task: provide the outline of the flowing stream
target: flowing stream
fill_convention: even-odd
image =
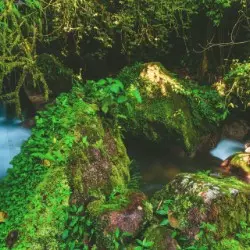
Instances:
[[[12,117],[6,114],[6,109],[4,105],[0,104],[0,178],[4,177],[7,173],[7,169],[11,167],[11,166],[10,162],[12,158],[20,152],[20,149],[23,142],[29,137],[31,133],[29,129],[22,127],[21,122],[21,121],[17,119],[13,116]]]
[[[227,159],[230,156],[235,153],[240,151],[244,151],[244,144],[238,141],[229,139],[224,139],[220,141],[215,148],[210,151],[211,155],[220,159],[223,160]]]
[[[216,147],[209,152],[197,153],[195,157],[191,158],[185,154],[186,153],[177,146],[167,145],[167,143],[155,144],[139,138],[130,138],[126,140],[126,144],[129,156],[135,162],[142,177],[141,190],[150,195],[160,189],[175,177],[178,173],[185,172],[193,172],[210,170],[213,172],[218,172],[221,162],[231,155],[240,151],[244,151],[244,145],[237,141],[227,139],[223,139],[218,143]]]

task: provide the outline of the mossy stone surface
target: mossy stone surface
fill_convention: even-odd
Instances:
[[[135,109],[134,116],[128,123],[125,122],[124,126],[129,131],[135,134],[142,136],[143,134],[148,138],[154,141],[160,140],[166,138],[169,140],[173,141],[177,138],[179,138],[186,150],[191,152],[196,150],[200,143],[200,138],[205,135],[208,135],[215,130],[216,126],[212,122],[208,122],[200,109],[199,105],[200,101],[204,104],[202,108],[205,109],[207,100],[198,100],[198,98],[192,96],[192,92],[190,87],[188,87],[189,82],[179,79],[172,73],[165,69],[160,63],[154,62],[134,66],[130,68],[126,68],[117,76],[125,85],[134,84],[139,90],[143,100],[141,104],[137,104]],[[196,92],[203,91],[199,86],[192,83],[196,89],[197,88]],[[207,103],[210,107],[210,111],[215,113],[218,111],[213,110],[212,105]],[[189,102],[192,98],[193,102]]]
[[[177,242],[172,236],[173,231],[164,226],[154,225],[153,225],[149,227],[144,234],[144,236],[147,240],[148,241],[154,242],[153,249],[158,250],[179,250],[181,249]]]
[[[249,201],[250,191],[250,186],[234,177],[222,178],[216,178],[200,173],[195,174],[180,174],[162,190],[155,194],[152,200],[153,204],[156,206],[163,200],[170,199],[174,201],[170,206],[168,214],[168,218],[171,226],[180,230],[186,234],[190,238],[194,239],[200,230],[201,223],[208,223],[216,226],[216,235],[217,239],[221,239],[228,237],[236,232],[242,222],[249,223],[250,216],[249,218],[250,205]]]

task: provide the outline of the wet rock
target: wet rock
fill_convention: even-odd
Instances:
[[[132,238],[137,237],[140,232],[141,232],[148,221],[151,220],[153,214],[152,209],[146,201],[147,200],[146,196],[142,193],[138,192],[135,192],[128,195],[128,200],[129,200],[128,204],[124,207],[120,209],[108,211],[111,209],[104,210],[97,220],[99,225],[98,227],[100,233],[98,234],[97,245],[99,245],[100,249],[104,249],[110,243],[104,243],[109,237],[109,235],[112,235],[118,228],[120,232],[126,232],[130,234]],[[121,197],[118,196],[117,199],[119,200]],[[105,246],[102,244],[106,244]]]
[[[211,134],[201,136],[200,138],[200,142],[198,146],[197,147],[197,151],[202,152],[206,152],[210,150],[216,146],[220,139],[220,136],[218,132],[213,132],[215,133],[209,133]]]
[[[235,121],[231,121],[225,124],[222,129],[222,137],[231,139],[238,140],[242,141],[250,131],[250,127],[248,122],[244,120],[239,120]]]
[[[180,249],[180,245],[179,247],[177,240],[172,237],[173,231],[162,226],[154,225],[147,229],[145,235],[144,235],[147,240],[147,241],[151,241],[154,243],[153,248],[155,250],[175,250]]]
[[[146,197],[141,193],[134,193],[130,195],[129,199],[131,200],[129,204],[125,208],[120,210],[121,211],[112,211],[102,215],[101,220],[105,221],[106,226],[104,230],[104,233],[108,233],[113,231],[117,228],[124,232],[128,232],[132,234],[134,236],[138,233],[142,226],[144,222],[145,211],[143,203],[146,199]]]
[[[22,126],[25,128],[31,129],[32,128],[35,126],[35,118],[29,118],[31,119],[27,119],[22,122]]]
[[[207,223],[215,225],[216,229],[216,238],[219,239],[229,236],[237,230],[241,222],[249,223],[249,217],[248,215],[250,207],[249,201],[250,189],[250,185],[247,184],[233,177],[229,177],[220,179],[209,176],[205,174],[200,173],[198,174],[180,174],[162,190],[155,194],[152,201],[156,207],[159,202],[170,199],[174,201],[169,207],[168,218],[172,227],[177,228],[191,239],[195,239],[200,230],[200,228],[203,223]]]

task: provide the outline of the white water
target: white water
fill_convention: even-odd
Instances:
[[[244,144],[238,141],[229,139],[224,139],[220,141],[215,148],[210,151],[210,154],[222,160],[224,160],[228,158],[230,156],[237,152],[245,151],[244,150]]]
[[[21,121],[17,119],[11,119],[6,117],[6,111],[5,107],[0,104],[0,159],[0,178],[4,177],[7,173],[7,169],[11,167],[10,162],[12,158],[20,152],[20,149],[22,144],[30,135],[30,130],[22,127],[21,125]]]

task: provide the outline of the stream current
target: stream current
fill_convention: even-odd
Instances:
[[[4,177],[7,173],[7,169],[11,167],[10,161],[11,161],[13,157],[19,153],[21,148],[22,143],[29,137],[31,133],[30,130],[23,127],[21,121],[10,115],[7,116],[6,111],[6,109],[4,105],[0,104],[0,178]]]

